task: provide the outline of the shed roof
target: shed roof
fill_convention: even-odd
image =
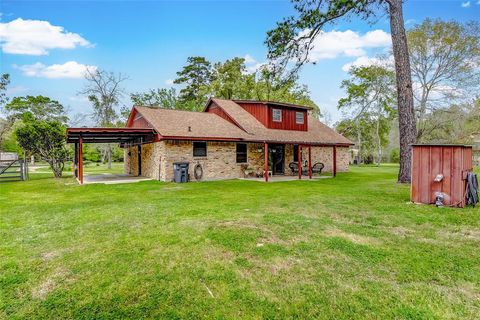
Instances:
[[[125,143],[138,140],[143,141],[153,141],[156,135],[154,130],[150,128],[114,128],[110,127],[102,128],[90,128],[85,127],[81,128],[67,128],[67,143],[74,143],[79,142],[81,136],[84,143]]]

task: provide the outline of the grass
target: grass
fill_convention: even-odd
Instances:
[[[46,174],[31,174],[31,181],[0,184],[0,318],[76,318],[80,319],[103,318],[258,318],[351,319],[358,318],[381,319],[389,318],[412,319],[476,319],[480,313],[480,209],[453,209],[409,204],[409,186],[395,184],[396,166],[352,168],[350,173],[339,174],[336,179],[271,183],[233,180],[220,182],[177,184],[149,181],[132,184],[78,186],[71,177],[55,180]]]

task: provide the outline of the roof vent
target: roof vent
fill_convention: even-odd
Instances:
[[[192,130],[191,131],[191,126],[188,126],[188,131],[191,132]]]

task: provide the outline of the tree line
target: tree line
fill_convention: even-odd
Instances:
[[[311,107],[314,115],[318,116],[320,112],[319,107],[312,100],[307,86],[298,83],[298,77],[283,79],[275,70],[275,66],[271,64],[262,65],[256,70],[249,72],[244,58],[238,57],[221,62],[212,63],[204,57],[194,56],[188,58],[185,66],[177,74],[177,78],[172,82],[181,86],[179,93],[175,88],[166,88],[152,89],[146,92],[135,93],[131,94],[131,99],[134,105],[152,106],[193,111],[202,111],[209,97],[229,99],[239,99],[269,101],[279,101],[304,105]]]
[[[477,22],[460,23],[453,21],[427,20],[405,32],[401,0],[368,0],[362,1],[340,0],[321,1],[292,0],[296,14],[278,23],[276,28],[267,33],[268,61],[251,72],[242,58],[238,57],[221,62],[212,63],[204,57],[190,56],[173,81],[181,90],[170,87],[129,94],[131,102],[136,105],[196,111],[201,111],[209,97],[283,101],[312,107],[313,116],[320,116],[320,108],[312,101],[308,87],[299,83],[299,71],[307,62],[314,40],[325,26],[340,19],[354,15],[369,20],[383,10],[389,14],[393,46],[392,51],[393,60],[377,58],[376,63],[368,66],[354,66],[349,71],[349,77],[340,84],[346,95],[337,104],[344,117],[335,128],[356,143],[360,162],[381,162],[384,157],[384,150],[392,140],[392,132],[397,132],[399,148],[393,150],[400,163],[398,182],[408,182],[410,178],[410,145],[415,142],[465,142],[480,133],[478,88],[480,81],[480,28]],[[64,161],[69,157],[69,149],[65,147],[64,130],[66,125],[83,119],[68,119],[64,107],[57,101],[41,96],[15,97],[9,102],[4,92],[10,80],[8,75],[2,75],[0,85],[0,99],[6,117],[0,120],[0,148],[6,150],[20,147],[28,153],[37,155],[49,163],[56,176],[60,176]],[[96,125],[106,127],[123,126],[131,109],[121,104],[127,95],[122,85],[129,78],[123,74],[98,69],[86,71],[85,86],[78,93],[88,98],[93,110],[90,116]],[[118,154],[114,146],[108,144],[90,149],[89,156],[111,163],[114,154]],[[55,138],[62,133],[63,140]]]
[[[421,143],[470,143],[475,136],[480,135],[479,107],[480,103],[478,92],[480,85],[480,26],[477,22],[460,23],[453,21],[445,21],[427,19],[407,32],[414,88],[414,112],[416,123],[416,142]],[[341,83],[347,97],[339,101],[338,108],[344,112],[344,119],[337,124],[337,130],[355,142],[358,153],[357,162],[368,163],[375,162],[379,164],[386,156],[381,152],[388,147],[392,147],[391,130],[395,130],[394,124],[398,122],[398,110],[396,100],[395,72],[389,60],[378,58],[373,66],[352,67],[349,72],[349,78]],[[398,162],[398,147],[393,147],[387,158]]]

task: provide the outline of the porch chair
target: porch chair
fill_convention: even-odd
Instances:
[[[324,164],[320,162],[318,162],[312,165],[312,174],[321,174],[322,171],[324,167]],[[289,167],[292,172],[292,174],[297,174],[298,172],[298,163],[296,162],[291,162],[289,165]],[[305,162],[305,164],[302,168],[302,175],[308,175],[308,162]]]

